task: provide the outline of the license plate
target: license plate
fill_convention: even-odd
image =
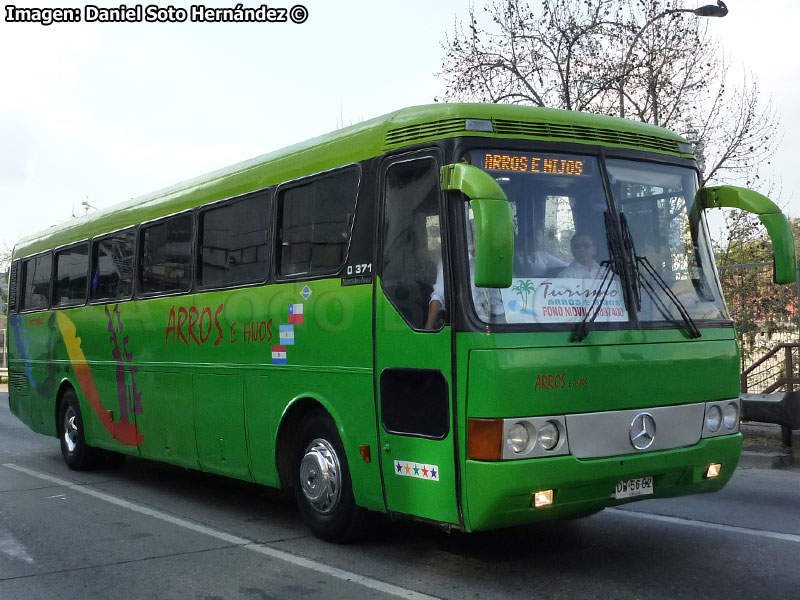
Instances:
[[[653,476],[634,478],[618,482],[614,491],[613,498],[618,499],[628,498],[653,494]]]

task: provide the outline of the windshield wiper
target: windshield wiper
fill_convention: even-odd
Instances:
[[[622,261],[617,250],[619,241],[609,213],[605,210],[604,215],[608,250],[611,259],[601,262],[600,266],[605,267],[601,278],[601,282],[584,317],[578,324],[569,338],[570,342],[580,342],[586,339],[590,330],[590,326],[596,319],[611,288],[615,274],[619,274],[623,270]]]
[[[613,261],[603,261],[600,265],[605,267],[600,285],[593,297],[592,301],[586,313],[569,338],[569,342],[579,342],[584,340],[588,335],[590,329],[589,327],[596,319],[599,313],[614,280],[613,265]]]
[[[620,221],[626,258],[631,267],[631,272],[637,277],[633,287],[635,295],[637,310],[641,311],[641,288],[645,289],[654,304],[665,319],[674,321],[669,309],[654,287],[645,277],[642,271],[649,275],[661,290],[674,304],[687,327],[690,338],[700,338],[701,334],[697,326],[684,305],[652,265],[646,256],[637,254],[625,214],[620,212]]]

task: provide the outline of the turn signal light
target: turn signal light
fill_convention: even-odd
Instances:
[[[722,465],[718,463],[713,463],[708,466],[704,477],[708,479],[717,477],[720,474]]]
[[[468,421],[468,458],[476,460],[500,460],[502,455],[503,419],[476,419],[470,418]]]

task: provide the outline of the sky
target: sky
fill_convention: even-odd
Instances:
[[[441,45],[456,18],[466,16],[470,0],[407,0],[403,2],[302,0],[309,14],[305,23],[227,24],[191,23],[67,23],[44,25],[5,22],[6,9],[0,17],[0,233],[0,247],[11,247],[19,238],[85,212],[84,203],[101,209],[186,179],[406,106],[429,103],[444,92],[444,82],[436,76],[443,53]],[[728,0],[728,17],[709,20],[710,32],[719,38],[732,63],[732,77],[751,70],[758,78],[765,101],[771,97],[781,118],[782,142],[765,176],[774,177],[782,194],[774,199],[793,216],[800,216],[800,170],[793,164],[800,155],[800,117],[795,110],[795,99],[800,97],[800,65],[793,57],[800,3],[783,0]],[[15,6],[57,6],[83,9],[87,2],[73,0],[51,3],[18,1]],[[290,8],[295,0],[277,0],[268,6]],[[208,1],[205,5],[233,7],[237,3]],[[704,5],[707,0],[687,0],[686,6]],[[94,5],[116,7],[121,3],[94,1]],[[177,8],[191,4],[172,1]]]

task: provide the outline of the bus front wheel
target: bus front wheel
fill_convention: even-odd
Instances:
[[[100,450],[87,445],[85,440],[83,422],[77,396],[73,390],[67,390],[64,394],[60,406],[58,424],[58,432],[63,458],[68,467],[73,470],[88,470],[98,466],[101,458]]]
[[[314,411],[305,418],[298,429],[292,463],[294,493],[301,516],[315,535],[326,540],[343,543],[357,538],[363,531],[366,517],[365,511],[355,504],[346,456],[335,423],[324,411]]]

